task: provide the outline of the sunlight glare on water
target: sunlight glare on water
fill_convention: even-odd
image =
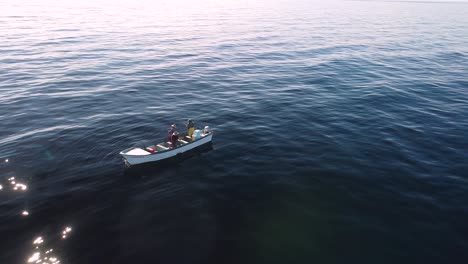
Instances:
[[[53,253],[54,249],[49,247],[51,246],[45,240],[41,235],[34,240],[32,244],[34,249],[30,256],[28,258],[27,262],[30,263],[55,264],[60,263],[60,259]],[[71,226],[66,226],[64,230],[61,235],[63,240],[72,230]],[[53,244],[57,245],[56,243]]]

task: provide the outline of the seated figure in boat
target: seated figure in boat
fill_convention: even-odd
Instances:
[[[195,125],[192,119],[188,119],[186,124],[185,124],[188,130],[188,136],[191,138],[194,131]]]
[[[171,141],[171,138],[174,132],[176,132],[176,125],[174,124],[173,123],[169,129],[168,127],[168,141]]]
[[[175,130],[172,134],[171,139],[171,148],[175,148],[177,147],[177,143],[179,138],[178,134],[180,134],[176,131]]]

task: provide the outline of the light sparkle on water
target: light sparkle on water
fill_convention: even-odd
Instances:
[[[19,182],[16,181],[15,177],[11,177],[7,179],[9,180],[10,186],[12,186],[12,190],[15,191],[25,191],[29,188],[28,187],[26,184]],[[0,190],[4,189],[3,188],[2,184],[1,186],[0,184]]]
[[[40,254],[39,252],[34,252],[33,254],[28,260],[29,263],[34,262],[38,260],[39,260]]]
[[[40,236],[36,238],[33,242],[33,244],[42,244],[44,241],[42,237]]]
[[[33,246],[34,244],[35,248],[31,255],[28,257],[27,262],[30,263],[35,263],[52,264],[56,264],[61,263],[59,259],[56,255],[52,255],[54,250],[50,248],[46,250],[41,248],[45,246],[44,244],[45,242],[41,235],[33,241]]]
[[[67,234],[71,232],[72,230],[72,228],[67,226],[63,232],[62,233],[62,239],[63,239],[67,238]]]

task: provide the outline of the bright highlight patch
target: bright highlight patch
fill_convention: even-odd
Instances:
[[[28,263],[34,262],[38,260],[39,260],[40,254],[39,252],[35,252],[28,260]]]

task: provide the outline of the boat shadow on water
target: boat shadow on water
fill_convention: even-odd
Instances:
[[[125,162],[125,168],[124,175],[127,176],[137,177],[150,174],[156,171],[162,171],[168,169],[174,168],[174,166],[178,166],[185,160],[192,158],[196,158],[201,155],[210,151],[213,150],[213,145],[210,141],[209,143],[205,144],[186,152],[177,154],[176,156],[164,160],[146,163],[133,165],[129,165]]]

